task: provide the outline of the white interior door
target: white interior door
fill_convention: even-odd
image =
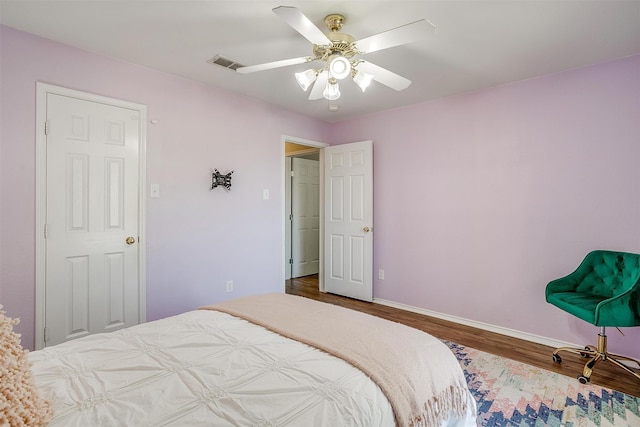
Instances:
[[[97,332],[108,332],[140,323],[139,238],[140,234],[139,213],[140,196],[139,185],[140,113],[135,110],[48,92],[46,96],[46,155],[45,316],[44,342],[49,346]]]
[[[319,196],[319,161],[300,158],[292,158],[292,165],[292,260],[292,278],[319,273],[319,227],[320,223]]]
[[[324,214],[324,291],[367,301],[372,301],[373,235],[373,165],[372,140],[354,143],[325,147],[324,152],[324,191],[325,195]]]

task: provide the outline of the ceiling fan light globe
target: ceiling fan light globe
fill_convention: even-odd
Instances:
[[[329,64],[329,71],[332,77],[339,79],[343,79],[349,75],[351,71],[351,65],[348,59],[340,55],[336,55],[330,59]]]
[[[333,100],[337,100],[340,96],[339,86],[337,82],[333,83],[332,82],[328,82],[323,92],[323,97],[328,100],[333,101]]]
[[[297,82],[303,91],[307,91],[311,85],[316,81],[317,75],[316,71],[313,69],[308,69],[302,72],[295,73],[295,77]]]
[[[364,93],[365,91],[371,83],[373,79],[373,75],[359,71],[354,74],[353,80],[360,88]]]

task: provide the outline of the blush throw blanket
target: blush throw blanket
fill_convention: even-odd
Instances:
[[[468,406],[474,404],[468,390],[463,372],[457,360],[448,347],[438,339],[422,331],[397,323],[350,309],[301,297],[284,294],[269,294],[241,298],[200,308],[224,312],[262,326],[279,334],[317,348],[345,360],[368,375],[381,389],[391,404],[398,426],[439,426],[451,416],[464,417],[468,412]]]

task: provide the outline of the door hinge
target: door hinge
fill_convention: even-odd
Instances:
[[[294,170],[290,171],[290,176],[293,177],[294,177],[294,171],[292,171]]]
[[[44,238],[47,239],[48,237],[48,224],[44,224]]]
[[[49,339],[49,330],[46,326],[44,329],[44,342],[47,342]]]
[[[290,214],[289,216],[289,220],[292,221],[293,219],[293,214]]]
[[[44,126],[44,131],[45,135],[48,135],[49,133],[50,121],[48,120],[46,120]]]
[[[289,260],[289,264],[293,265],[291,264],[293,264],[293,260],[291,257]]]

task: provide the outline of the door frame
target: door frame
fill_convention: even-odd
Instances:
[[[36,177],[36,215],[35,244],[35,350],[44,348],[44,332],[46,316],[46,283],[45,279],[46,271],[46,242],[44,231],[47,215],[47,202],[46,167],[47,163],[45,125],[47,109],[47,94],[53,94],[135,110],[140,117],[139,166],[139,215],[139,244],[138,259],[139,267],[138,271],[139,295],[139,323],[144,323],[146,319],[146,170],[146,141],[147,119],[147,106],[126,101],[71,89],[40,82],[36,82],[36,117],[35,129],[36,133]]]
[[[285,289],[285,281],[286,274],[285,270],[286,246],[286,228],[287,224],[286,217],[286,185],[285,181],[286,163],[285,146],[286,142],[309,146],[320,149],[319,164],[320,182],[319,195],[320,193],[319,207],[320,211],[319,238],[319,264],[318,283],[320,292],[324,292],[323,269],[323,249],[324,217],[323,213],[324,207],[324,152],[323,148],[330,144],[286,135],[282,135],[281,142],[281,195],[281,216],[282,220],[281,227],[282,240],[281,257],[281,281],[284,293]]]

